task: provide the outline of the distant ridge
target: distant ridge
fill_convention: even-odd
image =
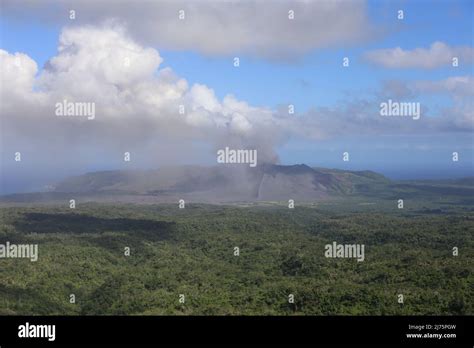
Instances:
[[[163,203],[176,203],[181,198],[190,203],[216,203],[271,202],[287,202],[291,199],[300,202],[319,202],[333,198],[360,197],[394,200],[400,197],[413,197],[439,200],[440,195],[445,196],[453,195],[460,196],[467,202],[474,202],[474,177],[469,177],[460,179],[442,180],[432,180],[392,181],[380,174],[372,171],[354,171],[313,167],[303,164],[288,165],[262,164],[254,168],[241,165],[195,166],[184,166],[166,167],[154,170],[115,170],[92,172],[68,178],[54,185],[49,185],[50,190],[46,192],[23,193],[0,196],[0,203],[5,204],[16,203],[21,204],[67,202],[74,197],[83,202],[126,203],[146,204]]]
[[[288,165],[263,164],[253,168],[240,165],[226,165],[209,167],[199,166],[189,166],[167,167],[155,170],[145,170],[107,171],[94,172],[68,178],[52,186],[51,192],[56,194],[71,193],[93,196],[100,200],[100,196],[128,196],[141,196],[141,200],[152,201],[174,201],[181,198],[189,201],[204,202],[263,201],[276,201],[292,199],[303,201],[314,201],[324,199],[332,196],[348,194],[354,191],[355,185],[373,182],[383,183],[390,181],[382,175],[368,171],[359,172],[335,170],[320,168],[313,168],[304,164]]]

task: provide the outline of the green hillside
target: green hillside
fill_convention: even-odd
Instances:
[[[474,314],[472,298],[474,249],[473,240],[474,214],[470,205],[431,205],[408,203],[406,209],[400,210],[391,202],[368,203],[360,198],[290,208],[276,203],[256,204],[246,207],[187,204],[185,209],[178,209],[177,205],[139,205],[79,204],[74,211],[65,206],[1,207],[0,243],[38,243],[40,256],[37,262],[21,259],[0,259],[0,314],[30,314],[47,315],[68,314],[102,315],[119,314],[142,314],[293,315],[345,315]],[[353,259],[329,259],[324,256],[324,246],[334,241],[341,243],[363,243],[366,249],[364,263]],[[398,294],[404,294],[404,305],[397,302]],[[453,246],[459,247],[459,256],[452,256]],[[76,295],[76,304],[69,303],[70,294]],[[131,256],[124,256],[124,247],[130,247]],[[234,247],[240,247],[240,256],[234,256]],[[179,294],[185,294],[185,304],[179,302]],[[289,304],[288,295],[293,294],[296,302]]]

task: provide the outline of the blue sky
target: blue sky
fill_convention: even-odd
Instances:
[[[316,47],[289,59],[275,59],[239,51],[221,54],[207,54],[191,48],[177,48],[148,44],[156,49],[164,60],[160,68],[171,67],[175,74],[186,79],[191,87],[195,83],[203,84],[212,89],[221,101],[229,93],[255,107],[265,107],[275,110],[290,103],[295,105],[296,117],[303,117],[313,109],[337,107],[352,100],[378,100],[375,95],[381,91],[384,81],[397,80],[411,85],[417,81],[440,81],[456,76],[473,76],[473,63],[469,62],[456,68],[444,65],[436,68],[389,68],[368,62],[364,57],[365,52],[380,49],[392,49],[399,46],[404,50],[410,51],[418,48],[429,49],[431,44],[440,41],[452,48],[473,46],[473,1],[431,1],[417,0],[413,1],[370,1],[366,3],[366,13],[371,23],[376,29],[371,36],[359,42],[329,45],[325,47]],[[278,144],[276,150],[283,164],[305,163],[317,166],[358,169],[373,169],[395,178],[442,177],[473,175],[473,137],[472,130],[466,129],[454,132],[450,129],[418,134],[406,134],[402,131],[388,134],[349,134],[331,135],[323,139],[307,139],[292,135],[287,142]],[[0,16],[0,48],[10,53],[23,52],[37,62],[41,74],[42,68],[49,59],[57,54],[58,41],[65,22],[51,20],[26,9],[21,17],[8,5]],[[429,109],[428,117],[437,117],[439,110],[453,107],[454,96],[444,93],[419,93],[414,99]],[[453,150],[462,152],[462,161],[453,166],[449,159]],[[353,154],[350,163],[340,161],[342,151],[348,150]],[[240,67],[235,69],[231,63],[234,56],[240,57]],[[350,57],[350,67],[342,68],[342,57]],[[396,18],[398,9],[403,9],[405,18],[401,21]],[[90,167],[104,167],[104,162]],[[212,156],[207,161],[212,164]]]

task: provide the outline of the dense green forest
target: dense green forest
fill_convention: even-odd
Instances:
[[[37,263],[24,259],[0,259],[0,314],[75,315],[162,315],[395,315],[473,314],[474,214],[471,204],[430,202],[406,203],[405,209],[398,209],[394,200],[372,201],[344,199],[309,205],[298,205],[293,209],[276,203],[225,206],[189,204],[182,210],[176,205],[148,205],[83,203],[71,210],[67,205],[1,206],[0,242],[39,244],[39,257]],[[365,245],[365,260],[325,258],[324,246],[334,241],[341,243],[359,243]],[[459,256],[453,256],[453,247],[459,247]],[[70,294],[75,294],[76,303],[70,303]],[[403,294],[404,304],[398,302],[398,294]],[[184,304],[179,301],[180,294],[185,294]],[[294,294],[294,303],[289,302],[289,294]],[[235,247],[239,247],[240,255],[235,257]],[[124,250],[130,247],[130,255],[126,256]]]

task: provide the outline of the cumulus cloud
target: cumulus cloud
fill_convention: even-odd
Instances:
[[[404,50],[400,47],[385,49],[377,49],[365,53],[365,57],[368,61],[386,68],[397,68],[401,69],[408,68],[413,68],[432,69],[444,66],[452,66],[453,57],[457,57],[460,65],[474,64],[474,48],[466,46],[452,47],[442,42],[436,41],[428,48],[416,48],[412,50]]]
[[[0,84],[0,89],[3,97],[5,97],[2,101],[8,105],[12,105],[12,101],[10,97],[17,95],[21,95],[25,90],[32,90],[38,68],[36,62],[26,55],[21,53],[9,54],[7,51],[0,49],[0,57],[1,77],[4,82],[8,82],[8,84],[4,83]]]
[[[134,38],[139,39],[141,43],[167,49],[191,50],[210,55],[250,54],[255,56],[273,59],[284,59],[298,56],[314,49],[336,46],[343,47],[370,39],[375,34],[368,16],[365,0],[359,0],[312,0],[292,1],[286,0],[270,2],[262,0],[236,1],[166,1],[141,1],[139,7],[123,1],[94,1],[82,0],[71,2],[64,0],[44,0],[39,7],[36,1],[26,0],[3,0],[2,5],[5,14],[17,17],[32,16],[51,22],[70,25],[96,24],[111,18],[127,23],[128,30]],[[75,11],[75,20],[69,20],[69,10]],[[289,19],[289,11],[293,11],[294,19]]]
[[[224,147],[258,149],[258,162],[278,162],[277,147],[293,136],[316,140],[347,135],[420,133],[448,130],[472,130],[472,106],[468,105],[465,89],[472,91],[472,78],[460,76],[437,82],[421,81],[404,86],[400,84],[393,84],[402,95],[407,89],[413,93],[449,93],[456,101],[454,108],[443,113],[437,118],[423,117],[417,122],[399,118],[380,118],[378,108],[380,101],[378,97],[347,101],[330,108],[316,108],[304,114],[290,115],[286,112],[252,105],[229,94],[220,100],[211,88],[202,84],[189,85],[188,81],[176,75],[171,68],[161,67],[163,60],[158,51],[140,44],[131,38],[123,26],[109,23],[103,26],[66,27],[59,37],[58,53],[39,72],[35,62],[25,54],[0,51],[2,138],[3,157],[12,160],[12,154],[17,151],[24,153],[29,163],[36,161],[36,166],[55,171],[73,167],[80,174],[95,163],[109,163],[108,169],[123,161],[123,152],[130,151],[133,159],[132,163],[141,162],[150,167],[193,161],[205,152],[212,157],[217,149]],[[95,119],[89,120],[84,117],[57,117],[54,106],[65,99],[70,102],[93,102],[96,106]]]
[[[189,86],[186,80],[175,75],[171,68],[159,68],[163,60],[156,49],[143,47],[132,40],[121,26],[109,25],[102,27],[89,26],[65,28],[61,33],[57,55],[50,59],[43,70],[38,74],[36,63],[24,54],[0,51],[2,86],[1,97],[5,144],[18,147],[33,142],[35,147],[58,153],[70,147],[86,152],[136,148],[145,151],[149,150],[157,152],[168,144],[183,141],[201,141],[209,143],[215,148],[231,145],[259,150],[259,158],[263,161],[273,161],[277,160],[274,148],[281,138],[277,119],[269,109],[252,106],[229,95],[219,101],[212,89],[200,84]],[[95,119],[79,118],[62,118],[55,115],[55,105],[64,101],[73,102],[86,102],[95,103],[96,113]],[[169,147],[167,153],[174,152]],[[188,153],[194,152],[188,147]]]

